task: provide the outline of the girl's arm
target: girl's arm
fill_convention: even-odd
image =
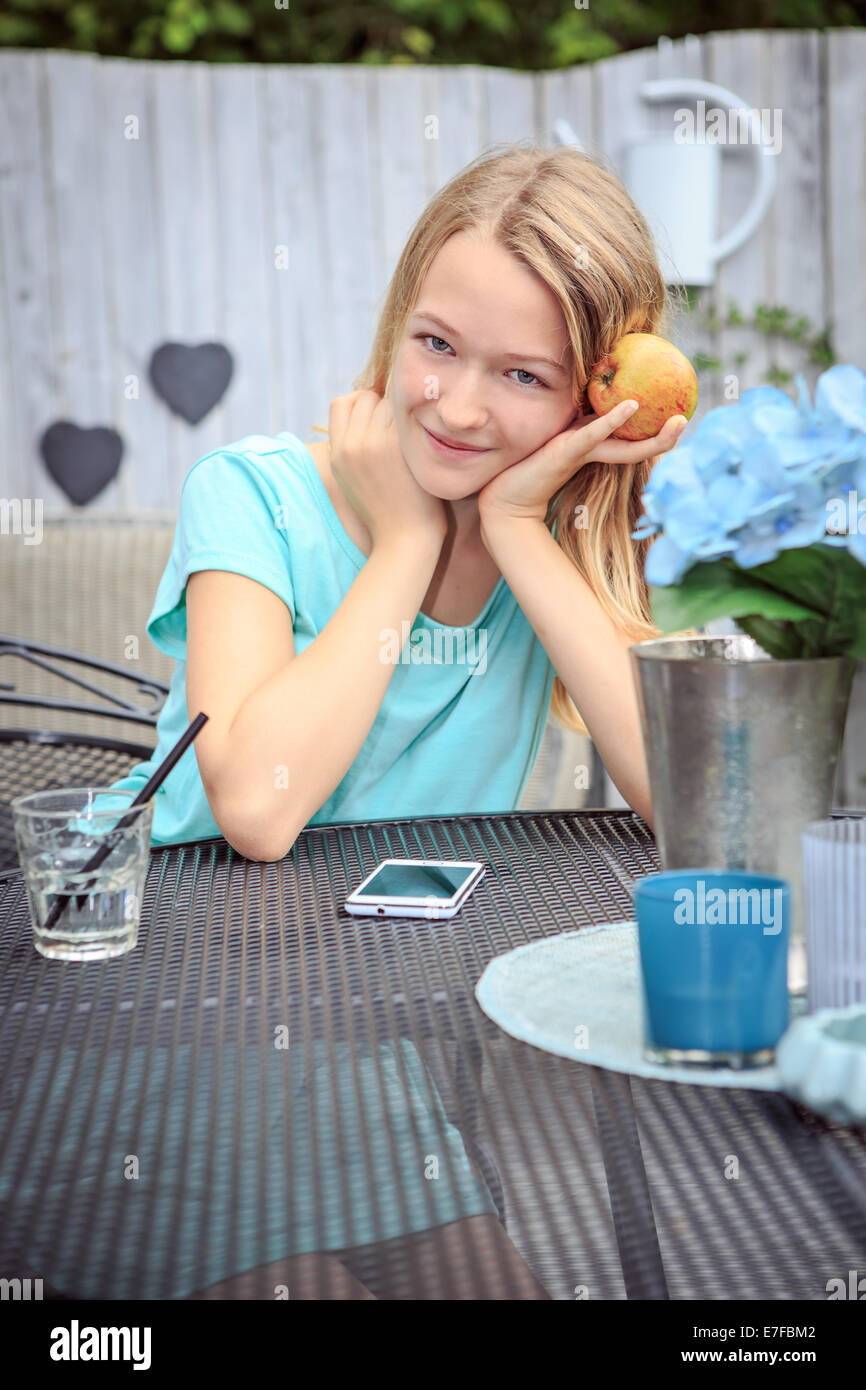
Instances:
[[[401,633],[403,621],[414,622],[437,564],[442,542],[415,530],[377,544],[335,612],[309,647],[296,655],[287,614],[271,640],[262,634],[278,606],[260,604],[260,618],[208,610],[202,589],[189,625],[196,656],[188,673],[189,708],[219,708],[241,638],[234,639],[227,622],[246,623],[271,652],[288,644],[289,658],[246,696],[232,719],[217,720],[208,753],[212,773],[203,779],[218,827],[239,852],[258,861],[283,859],[308,820],[329,798],[355,760],[376,718],[396,666],[383,658],[382,628]],[[286,768],[287,781],[275,773]]]
[[[612,780],[631,807],[653,828],[650,794],[636,694],[628,648],[635,641],[611,622],[583,577],[561,549],[543,521],[536,518],[487,517],[481,513],[481,536],[582,716]]]

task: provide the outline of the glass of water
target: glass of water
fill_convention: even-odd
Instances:
[[[136,945],[148,864],[155,798],[133,807],[134,791],[86,787],[45,791],[11,799],[11,809],[21,869],[26,886],[36,950],[47,957],[75,961],[103,960],[125,954]],[[87,871],[89,860],[108,849],[98,866]]]

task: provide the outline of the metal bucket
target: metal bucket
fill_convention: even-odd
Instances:
[[[806,982],[801,832],[808,823],[829,816],[855,663],[849,656],[782,661],[769,657],[751,637],[740,635],[657,638],[631,645],[630,652],[640,711],[658,850],[664,869],[709,867],[754,870],[788,878],[792,888],[788,979],[792,993],[803,994]]]

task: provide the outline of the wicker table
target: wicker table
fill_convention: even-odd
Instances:
[[[319,1236],[329,1222],[328,1187],[340,1187],[348,1229],[346,1267],[378,1297],[448,1297],[448,1267],[434,1286],[412,1240],[354,1241],[365,1222],[376,1232],[387,1208],[406,1208],[400,1173],[429,1162],[430,1133],[402,1133],[402,1157],[386,1181],[376,1146],[395,1140],[375,1129],[352,1090],[362,1051],[375,1071],[386,1047],[406,1085],[400,1047],[416,1049],[447,1168],[446,1122],[458,1130],[472,1169],[526,1265],[551,1299],[826,1299],[827,1280],[866,1270],[866,1131],[832,1125],[778,1094],[639,1080],[547,1054],[504,1035],[477,1007],[473,987],[491,958],[530,939],[631,916],[631,902],[610,860],[634,876],[659,868],[653,837],[634,812],[610,811],[532,812],[349,824],[304,830],[287,858],[273,865],[246,861],[221,840],[152,851],[138,947],[119,961],[87,965],[48,963],[32,949],[23,883],[17,872],[0,879],[0,1252],[4,1273],[43,1277],[67,1297],[82,1296],[75,1274],[51,1281],[61,1251],[68,1269],[104,1273],[117,1297],[146,1297],[142,1248],[169,1272],[180,1269],[175,1237],[181,1215],[194,1203],[203,1250],[219,1242],[233,1269],[252,1238],[256,1264],[266,1263],[265,1228],[282,1211],[290,1247],[301,1214],[292,1203],[292,1165],[308,1156],[313,1183],[303,1218]],[[489,868],[477,891],[451,922],[351,918],[341,906],[348,890],[386,856],[481,858]],[[334,1105],[324,1113],[321,1094],[311,1100],[301,1141],[281,1147],[299,1112],[277,1104],[266,1077],[281,1037],[295,1060],[319,1057]],[[478,1241],[460,1270],[459,1297],[507,1297],[497,1246]],[[206,1071],[213,1098],[206,1169],[192,1172],[194,1127]],[[477,1230],[477,1221],[461,1221],[451,1233]],[[275,1146],[289,1161],[269,1166]],[[174,1153],[170,1183],[164,1154]]]

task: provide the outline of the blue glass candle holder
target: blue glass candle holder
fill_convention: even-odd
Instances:
[[[649,874],[636,883],[633,894],[638,929],[645,1018],[645,1057],[651,1061],[669,1065],[750,1067],[768,1065],[789,1022],[787,975],[791,885],[783,878],[744,871],[693,868]]]

